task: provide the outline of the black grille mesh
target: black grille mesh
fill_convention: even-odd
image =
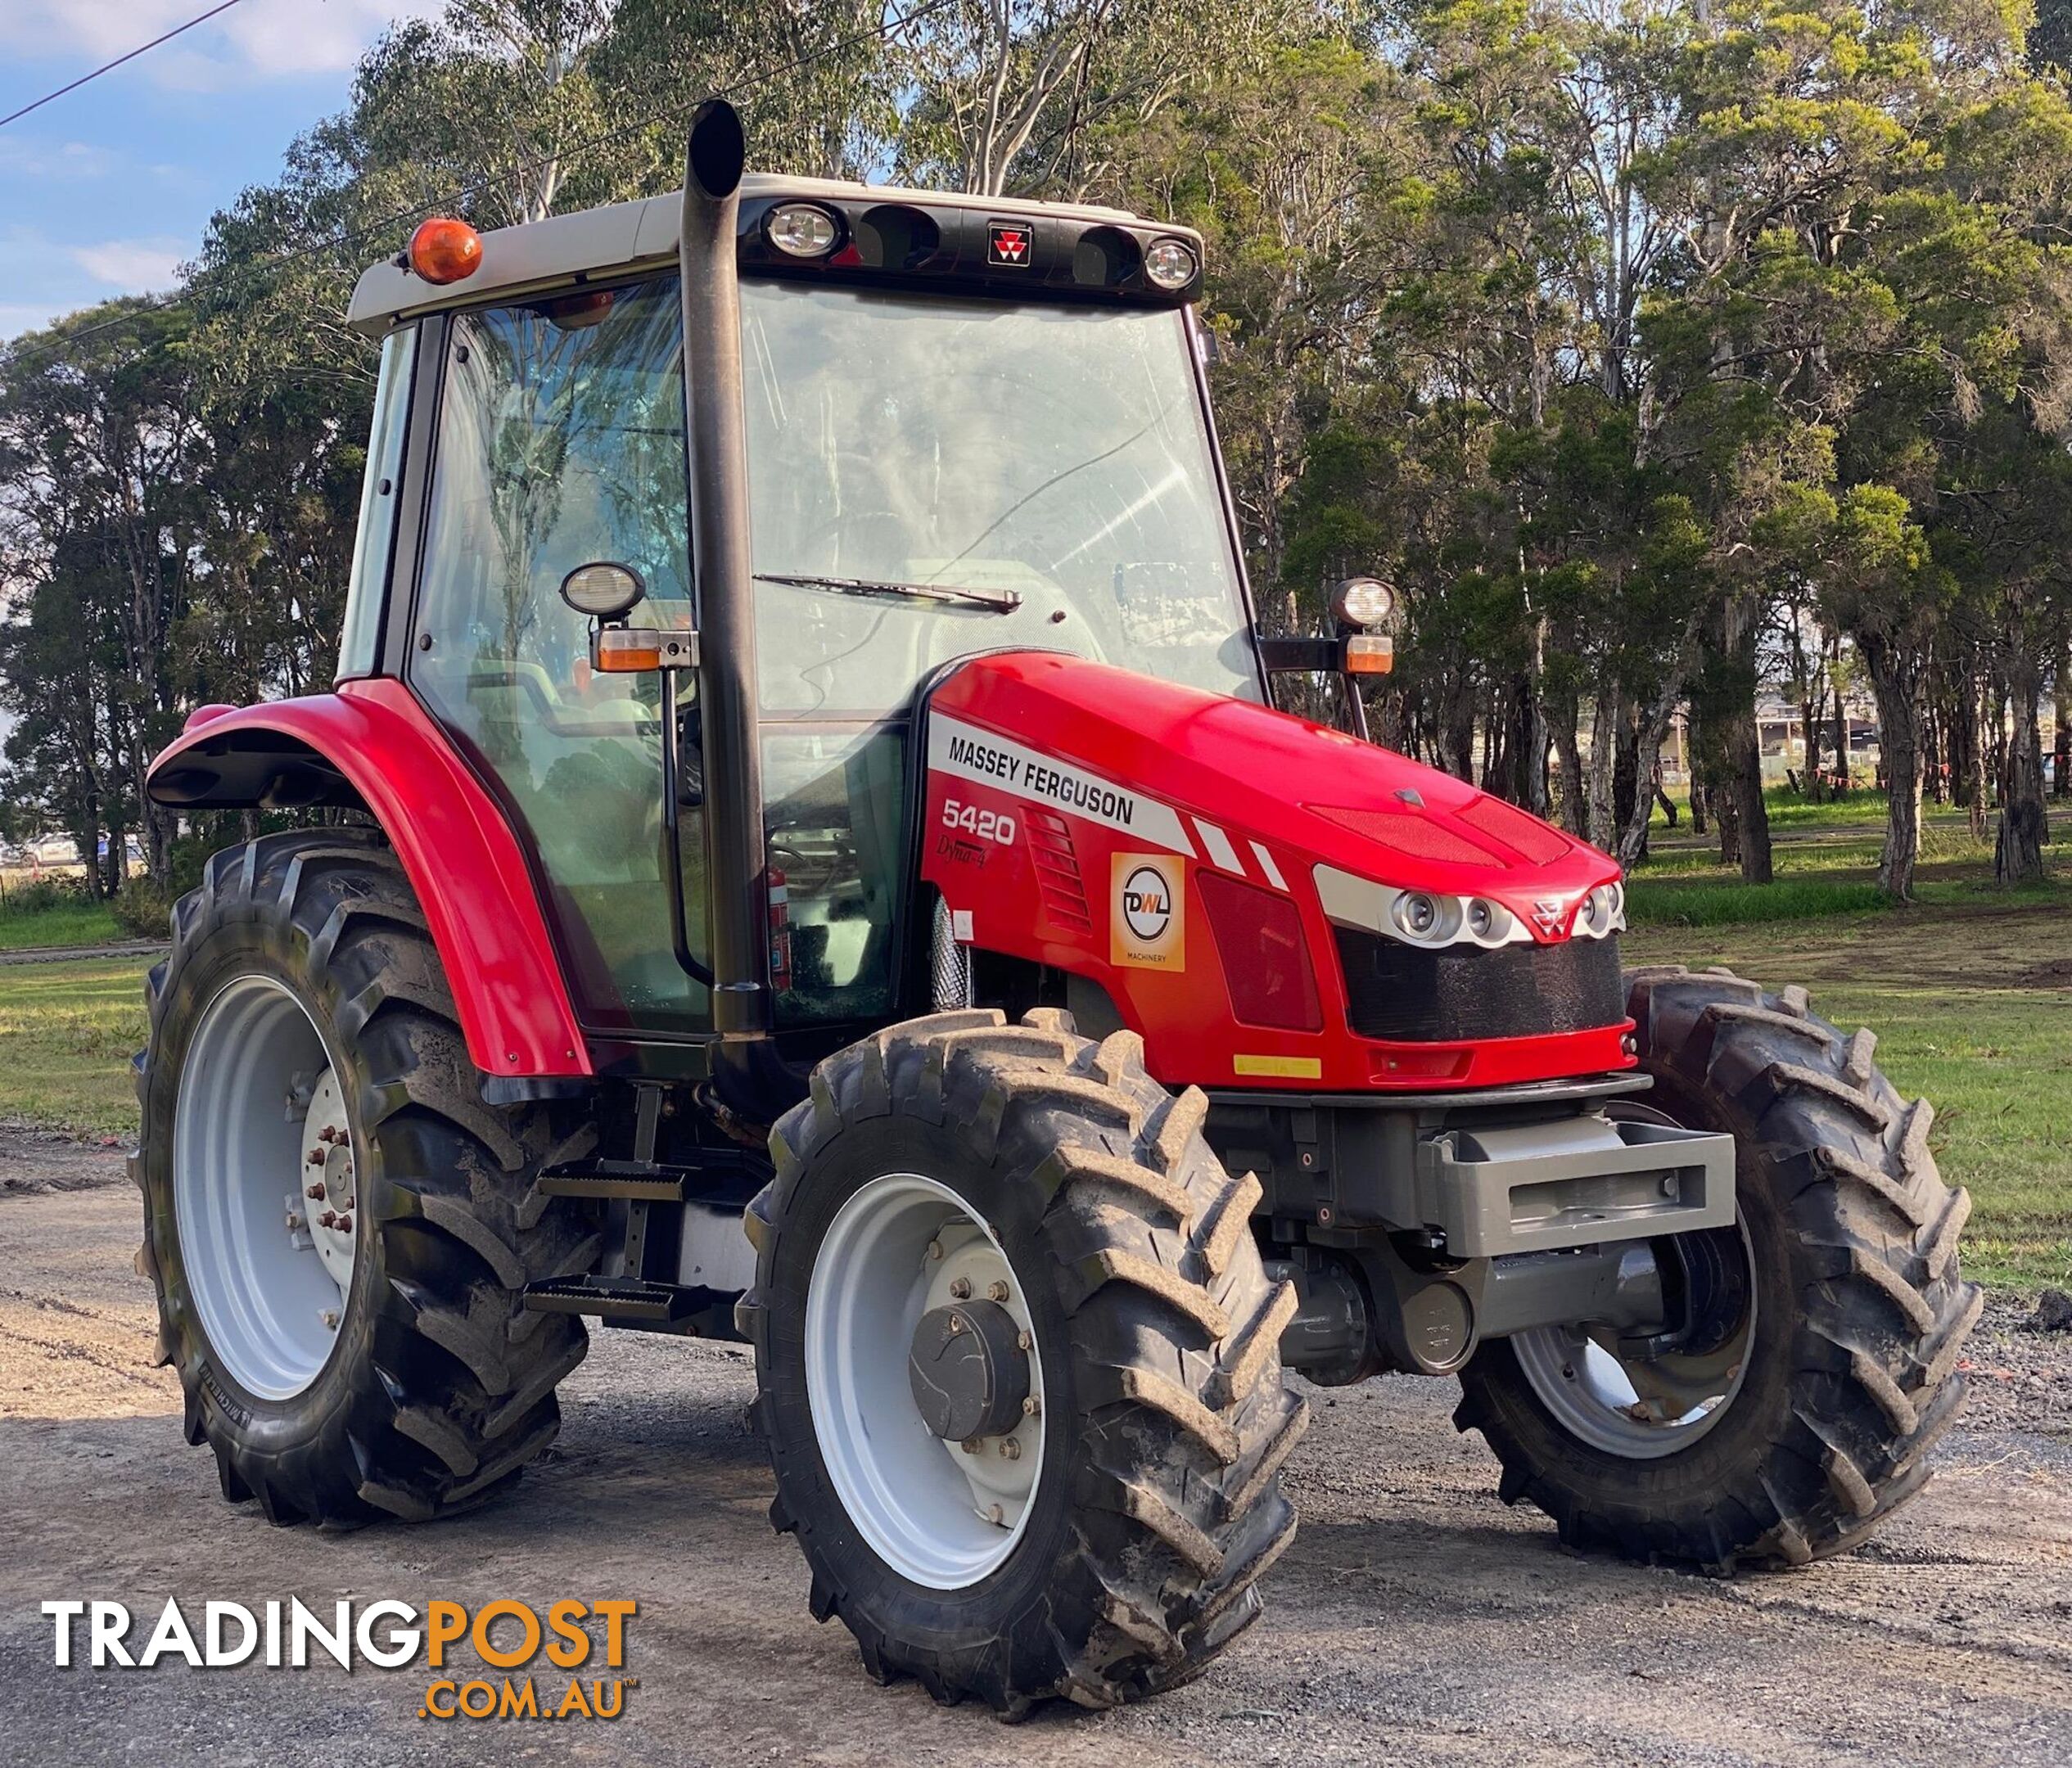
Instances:
[[[1626,1016],[1617,939],[1575,938],[1551,945],[1515,944],[1490,949],[1467,943],[1433,950],[1366,932],[1340,927],[1334,929],[1347,987],[1352,1028],[1361,1035],[1398,1042],[1432,1042],[1564,1033],[1618,1024]]]

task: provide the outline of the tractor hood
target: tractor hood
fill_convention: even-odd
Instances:
[[[1329,728],[1264,707],[1054,653],[1019,652],[973,659],[947,671],[926,697],[921,877],[937,891],[950,940],[1062,972],[1066,1000],[1084,1028],[1137,1031],[1152,1073],[1164,1084],[1358,1093],[1532,1084],[1631,1067],[1634,1061],[1615,938],[1618,868],[1609,857],[1469,785]]]
[[[1325,868],[1396,889],[1488,898],[1504,904],[1542,945],[1569,937],[1578,904],[1592,888],[1620,876],[1611,857],[1470,784],[1338,731],[1255,703],[1187,688],[1063,654],[1016,652],[972,660],[941,683],[931,701],[931,765],[956,761],[941,722],[946,717],[1009,740],[968,763],[1009,792],[1041,801],[1049,792],[1069,814],[1073,797],[1107,785],[1116,795],[1107,808],[1132,832],[1235,873],[1255,875]],[[1024,751],[1069,764],[1082,778],[1001,779]]]

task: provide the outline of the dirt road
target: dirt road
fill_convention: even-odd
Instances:
[[[1304,1525],[1268,1585],[1268,1613],[1203,1681],[1143,1707],[1095,1716],[1059,1707],[1018,1728],[864,1680],[845,1632],[812,1623],[799,1556],[767,1527],[768,1474],[741,1423],[752,1378],[742,1351],[602,1332],[568,1391],[561,1448],[508,1499],[448,1524],[337,1535],[270,1528],[252,1507],[223,1504],[208,1455],[181,1443],[177,1382],[148,1365],[150,1297],[130,1270],[140,1212],[113,1156],[0,1138],[0,1762],[390,1763],[436,1761],[1113,1765],[1282,1763],[2052,1765],[2072,1761],[2072,1340],[2008,1331],[2013,1313],[1998,1310],[1975,1346],[1976,1405],[1943,1450],[1938,1481],[1867,1550],[1803,1573],[1721,1582],[1566,1554],[1542,1518],[1497,1503],[1493,1461],[1450,1428],[1451,1385],[1396,1379],[1315,1396],[1317,1418],[1289,1472]],[[418,1716],[427,1672],[372,1669],[59,1671],[43,1599],[117,1598],[149,1623],[175,1593],[198,1617],[203,1599],[337,1601],[632,1597],[625,1713],[613,1723],[432,1723]]]

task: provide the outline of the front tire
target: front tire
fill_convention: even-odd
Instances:
[[[1201,1139],[1202,1095],[1170,1096],[1144,1072],[1135,1035],[1119,1032],[1098,1045],[1076,1035],[1068,1016],[1046,1009],[1011,1027],[995,1011],[950,1013],[898,1026],[829,1058],[771,1138],[779,1175],[750,1207],[758,1277],[738,1317],[756,1347],[760,1393],[753,1412],[778,1477],[773,1523],[797,1535],[811,1569],[814,1615],[844,1621],[874,1678],[913,1674],[941,1701],[976,1696],[1009,1717],[1053,1695],[1099,1708],[1158,1691],[1196,1676],[1260,1611],[1255,1582],[1292,1537],[1294,1519],[1277,1477],[1307,1418],[1302,1402],[1281,1382],[1277,1344],[1295,1297],[1266,1279],[1248,1224],[1257,1181],[1230,1178]],[[950,1295],[992,1294],[1023,1331],[1036,1431],[1015,1423],[1014,1387],[1000,1416],[963,1442],[946,1439],[901,1392],[941,1283],[971,1257],[973,1275]],[[1000,1478],[995,1459],[1010,1440],[1031,1464],[1026,1485]],[[845,1269],[849,1260],[869,1261],[869,1282]]]
[[[212,1447],[226,1500],[256,1500],[271,1522],[356,1525],[390,1516],[418,1521],[475,1504],[509,1483],[557,1434],[557,1387],[587,1349],[579,1320],[521,1310],[525,1283],[588,1268],[597,1241],[576,1207],[531,1190],[539,1166],[580,1151],[590,1132],[553,1123],[546,1107],[487,1104],[421,909],[387,845],[373,832],[342,828],[272,835],[212,856],[201,885],[173,910],[173,950],[148,978],[151,1040],[137,1067],[143,1129],[130,1168],[144,1197],[145,1238],[136,1262],[158,1289],[160,1362],[175,1365],[183,1387],[187,1440]]]
[[[1872,1062],[1872,1034],[1845,1035],[1809,1013],[1803,989],[1772,994],[1722,970],[1695,975],[1677,967],[1631,972],[1628,1004],[1655,1102],[1679,1124],[1734,1135],[1748,1318],[1733,1350],[1723,1396],[1650,1442],[1649,1430],[1609,1411],[1600,1429],[1582,1423],[1551,1383],[1578,1374],[1535,1362],[1536,1346],[1504,1340],[1485,1344],[1464,1372],[1456,1427],[1480,1431],[1501,1463],[1504,1501],[1528,1500],[1555,1519],[1565,1544],[1729,1572],[1740,1566],[1797,1566],[1853,1547],[1924,1486],[1929,1450],[1955,1418],[1965,1387],[1957,1360],[1984,1301],[1957,1270],[1957,1243],[1970,1201],[1942,1182],[1927,1143],[1930,1107],[1903,1102]]]

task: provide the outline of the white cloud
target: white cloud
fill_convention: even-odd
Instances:
[[[243,3],[123,68],[113,79],[136,74],[160,86],[217,91],[251,80],[336,72],[352,67],[366,48],[396,19],[436,16],[444,10],[443,0],[245,0]],[[0,53],[38,64],[61,59],[93,65],[108,61],[186,21],[201,8],[192,0],[7,0],[0,8]]]
[[[0,175],[65,182],[105,178],[120,164],[121,156],[111,150],[77,142],[56,142],[0,134]]]
[[[124,294],[169,290],[177,283],[178,265],[192,255],[192,248],[178,239],[160,237],[140,240],[117,240],[66,248],[67,255],[94,279]]]

